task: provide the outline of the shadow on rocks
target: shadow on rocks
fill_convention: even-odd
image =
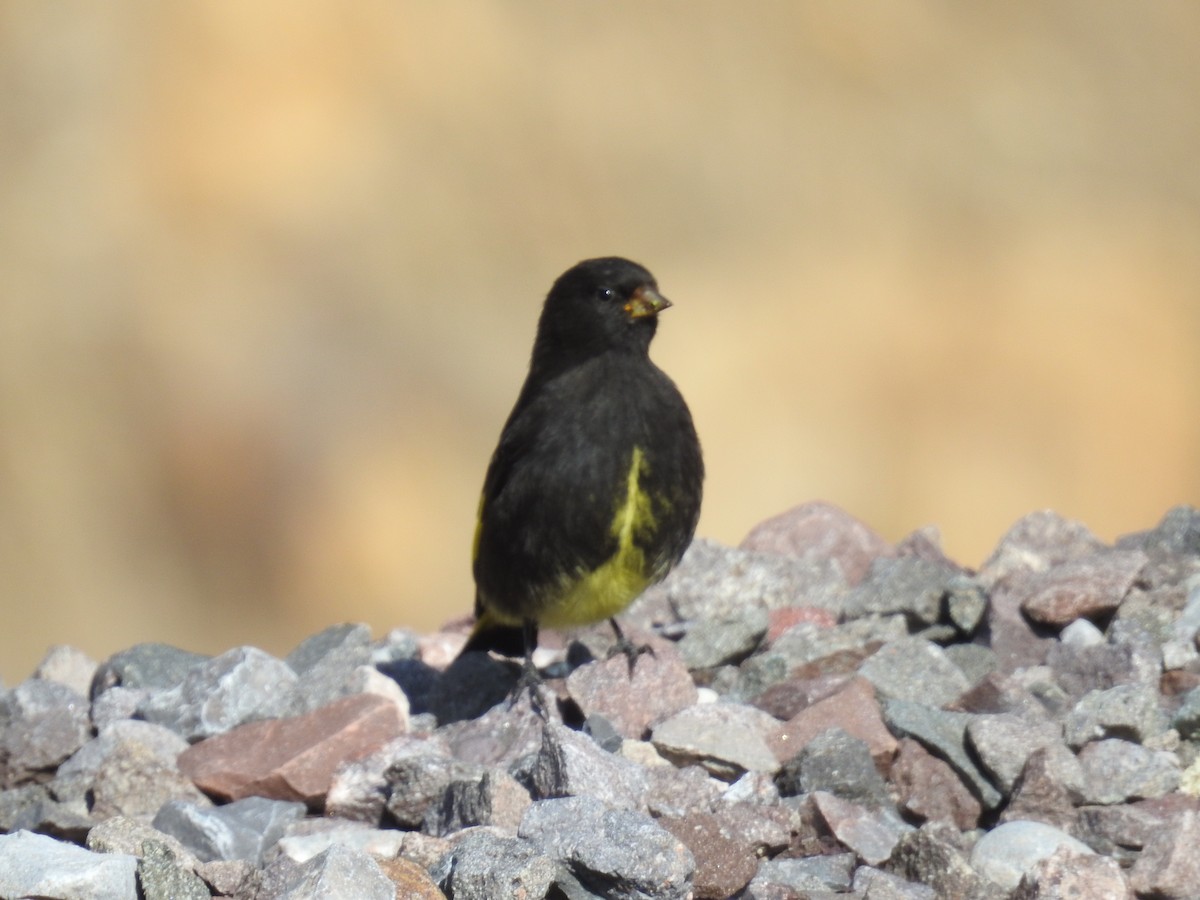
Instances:
[[[430,711],[430,696],[441,675],[437,670],[420,660],[413,658],[403,658],[375,665],[378,671],[395,681],[409,700],[410,712],[415,715]]]
[[[499,703],[504,702],[516,685],[519,677],[519,666],[497,660],[485,653],[473,652],[461,655],[435,679],[427,694],[428,711],[434,715],[440,725],[476,718]]]

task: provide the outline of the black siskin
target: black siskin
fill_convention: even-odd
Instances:
[[[523,656],[528,674],[539,627],[568,628],[610,619],[620,644],[629,649],[614,617],[677,563],[692,540],[700,510],[703,474],[701,449],[688,408],[674,383],[650,360],[648,352],[660,312],[670,306],[647,269],[620,257],[582,261],[558,278],[544,302],[527,377],[488,467],[481,497],[473,554],[476,623],[463,651],[495,650],[507,656]]]

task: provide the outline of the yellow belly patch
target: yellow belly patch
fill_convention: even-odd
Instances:
[[[593,571],[579,573],[564,582],[565,593],[558,599],[548,604],[538,618],[540,624],[553,628],[570,627],[601,621],[620,613],[652,582],[654,573],[649,572],[644,553],[635,541],[635,535],[653,531],[656,526],[650,498],[640,487],[640,477],[645,463],[641,448],[634,447],[627,478],[625,498],[618,507],[611,526],[611,533],[617,540],[617,551],[611,558]]]

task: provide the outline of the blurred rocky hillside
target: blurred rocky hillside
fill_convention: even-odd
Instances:
[[[949,555],[973,566],[1021,514],[1046,506],[1085,522],[1102,537],[1151,525],[1173,504],[1200,501],[1200,6],[1186,2],[814,3],[637,2],[311,3],[76,4],[18,0],[0,6],[0,600],[0,674],[10,682],[25,676],[50,643],[71,643],[100,657],[141,640],[160,640],[207,652],[250,643],[278,652],[334,620],[427,627],[470,610],[469,546],[481,473],[522,378],[541,296],[558,273],[582,257],[619,252],[649,265],[677,307],[665,316],[654,353],[691,402],[710,468],[701,534],[735,544],[753,523],[808,498],[839,503],[893,540],[926,523],[941,526]]]

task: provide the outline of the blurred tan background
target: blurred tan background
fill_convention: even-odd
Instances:
[[[17,0],[0,5],[0,673],[10,684],[28,674],[50,643],[72,643],[99,657],[146,639],[212,652],[249,642],[278,653],[335,620],[427,629],[470,610],[469,546],[482,471],[523,376],[541,298],[559,272],[582,257],[619,253],[646,263],[676,306],[663,320],[653,355],[680,385],[694,411],[710,466],[701,534],[735,544],[754,523],[809,498],[837,502],[893,540],[924,524],[940,525],[950,555],[973,566],[1022,513],[1051,506],[1108,538],[1152,525],[1171,504],[1200,501],[1200,6],[1190,2],[774,2],[260,2],[95,4]]]

